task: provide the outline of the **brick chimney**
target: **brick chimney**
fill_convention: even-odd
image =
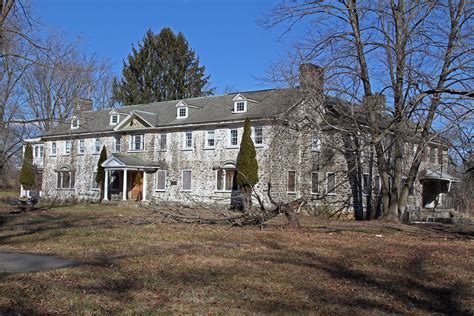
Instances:
[[[75,115],[81,114],[79,113],[86,111],[91,111],[93,108],[93,102],[91,99],[79,98],[75,98],[73,102],[74,108],[75,109],[73,111]]]
[[[300,88],[304,91],[310,93],[314,93],[319,94],[323,93],[324,79],[324,68],[310,63],[303,63],[305,64],[300,64],[299,69],[299,76]]]

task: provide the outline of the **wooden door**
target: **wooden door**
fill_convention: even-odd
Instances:
[[[142,199],[143,181],[143,172],[139,171],[133,171],[131,172],[130,173],[130,180],[131,182],[129,187],[131,188],[129,192],[129,194],[130,200],[134,200],[139,201]]]

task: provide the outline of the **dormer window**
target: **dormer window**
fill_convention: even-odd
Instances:
[[[179,107],[177,110],[177,118],[180,119],[187,118],[188,114],[188,108],[186,107]]]
[[[243,113],[247,112],[248,101],[249,102],[258,102],[247,98],[241,94],[238,94],[232,99],[234,103],[233,108],[233,113]]]
[[[75,117],[73,117],[71,121],[71,129],[77,129],[79,126],[79,119]]]
[[[234,112],[239,113],[247,112],[246,111],[246,102],[244,101],[237,101],[239,102],[235,102],[235,107]]]
[[[117,114],[112,114],[110,117],[110,125],[117,125],[119,121],[119,115]]]

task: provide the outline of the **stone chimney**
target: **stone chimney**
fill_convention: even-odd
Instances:
[[[386,110],[386,97],[385,95],[376,93],[377,94],[374,94],[364,98],[363,102],[363,106],[365,107],[367,112],[368,112],[372,110],[376,110],[378,114],[383,114]]]
[[[73,102],[74,109],[73,111],[75,115],[77,115],[85,111],[91,111],[93,108],[93,102],[91,99],[79,98],[75,98]]]
[[[319,94],[323,93],[324,79],[324,68],[315,65],[310,63],[303,63],[305,64],[300,64],[299,69],[299,77],[300,87],[304,92]]]

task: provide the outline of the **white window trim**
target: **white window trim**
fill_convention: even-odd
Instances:
[[[158,170],[155,177],[155,192],[166,192],[168,189],[167,179],[168,177],[168,172],[165,170]],[[160,172],[164,172],[165,174],[165,188],[163,189],[159,189],[158,186],[158,178],[159,180],[158,173]]]
[[[182,150],[187,151],[191,151],[193,150],[194,142],[194,137],[193,132],[183,132],[183,139]],[[187,141],[186,136],[187,133],[191,133],[191,146],[189,147],[185,146],[187,145]]]
[[[189,110],[188,107],[182,106],[178,107],[177,108],[177,119],[184,119],[188,117]],[[181,116],[180,113],[180,111],[181,109],[185,109],[185,116]]]
[[[192,174],[192,170],[188,169],[186,169],[181,171],[181,192],[191,192],[193,187]],[[190,172],[191,176],[190,183],[190,189],[184,189],[184,172]]]
[[[130,135],[129,140],[129,152],[144,152],[145,150],[145,134],[132,134],[134,135]],[[135,144],[134,139],[136,136],[140,136],[142,137],[141,144],[142,144],[142,148],[140,149],[134,149],[134,147],[133,145]]]
[[[252,127],[252,139],[256,148],[264,147],[264,131],[263,126],[254,126],[256,127]],[[256,141],[256,134],[255,129],[262,129],[262,142],[261,144],[257,144]]]
[[[237,128],[231,128],[229,129],[228,130],[228,141],[227,148],[239,148],[239,129]],[[237,144],[235,145],[231,144],[232,134],[232,130],[236,130],[237,132]]]
[[[50,152],[50,156],[54,157],[57,156],[57,151],[58,149],[57,142],[53,142],[51,143]],[[54,154],[53,152],[53,145],[54,143],[55,150]]]
[[[204,149],[215,149],[216,147],[216,134],[215,130],[206,130],[205,133],[205,138]],[[209,137],[208,139],[209,132],[213,132],[214,136],[213,138],[214,140],[214,144],[213,146],[209,146],[208,143]]]
[[[73,116],[71,120],[71,129],[78,129],[79,127],[79,118],[78,118],[74,116]],[[74,128],[74,122],[76,122],[76,126]]]
[[[320,195],[319,176],[319,172],[317,171],[312,171],[311,174],[311,186],[310,191],[312,195],[320,196],[318,195]],[[316,184],[317,190],[319,192],[313,192],[313,174],[317,174],[318,176],[317,175],[318,180]]]
[[[246,113],[247,111],[247,100],[235,100],[234,103],[233,113]],[[243,111],[238,111],[237,108],[237,104],[239,103],[243,103],[244,109]]]
[[[321,152],[321,148],[322,144],[320,135],[319,134],[315,134],[314,136],[313,134],[311,145],[311,151],[314,152]],[[315,146],[316,141],[317,139],[317,146]]]
[[[168,151],[168,134],[166,133],[160,133],[162,134],[158,134],[157,141],[158,141],[157,148],[159,152],[164,152]],[[165,148],[162,148],[161,146],[162,142],[162,138],[163,134],[165,136],[166,140]]]
[[[118,114],[112,114],[110,115],[110,119],[109,123],[110,125],[114,125],[114,126],[118,124],[119,124],[120,120],[120,115]],[[113,117],[117,117],[117,121],[115,124],[113,121]]]
[[[103,144],[101,139],[100,141],[100,138],[94,138],[94,150],[93,154],[100,154]],[[97,147],[96,149],[96,143],[97,139],[99,139],[100,146],[99,147],[99,151],[96,151]]]
[[[337,195],[336,186],[337,188],[336,182],[337,184],[337,174],[334,172],[326,172],[326,185],[325,183],[326,189],[326,195],[330,196],[334,196]],[[334,174],[334,192],[330,193],[328,191],[329,178],[328,175],[330,174]]]
[[[85,141],[84,139],[80,139],[78,140],[77,153],[79,155],[84,155],[86,150]],[[82,141],[84,145],[83,147],[84,151],[82,153],[81,150],[81,143]]]
[[[70,140],[66,140],[65,142],[64,140],[63,155],[70,155],[72,150],[72,141]],[[69,152],[66,151],[67,147],[66,144],[69,143]]]
[[[296,194],[297,192],[297,174],[296,170],[288,170],[287,173],[287,181],[286,185],[287,189],[287,194]],[[289,191],[289,174],[290,172],[294,172],[295,175],[294,180],[294,191]]]
[[[113,153],[120,153],[122,150],[123,144],[121,135],[115,135],[113,138]],[[117,149],[117,140],[121,141],[120,142],[120,147],[118,151]]]

